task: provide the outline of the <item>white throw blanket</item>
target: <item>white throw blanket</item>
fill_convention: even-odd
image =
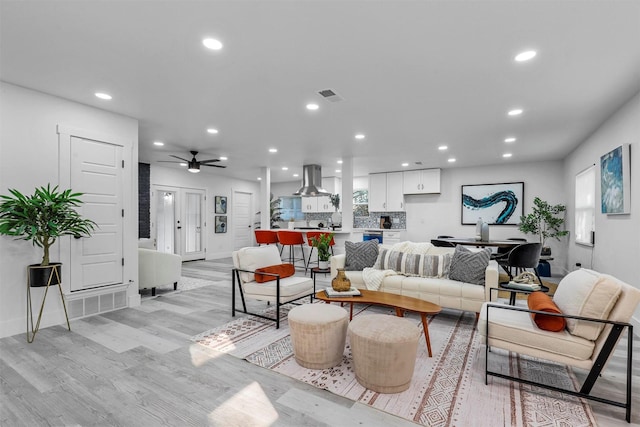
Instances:
[[[397,275],[398,273],[393,270],[388,269],[386,270],[382,270],[371,268],[365,267],[362,273],[365,284],[368,290],[379,290],[381,285],[384,278],[391,275]]]

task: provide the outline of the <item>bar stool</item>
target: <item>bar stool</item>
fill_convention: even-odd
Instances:
[[[259,246],[263,244],[278,244],[278,239],[277,232],[272,230],[254,230],[255,234],[256,242]]]
[[[281,256],[285,246],[289,246],[289,255],[288,262],[295,265],[295,260],[302,260],[305,268],[305,272],[306,274],[307,266],[304,251],[304,244],[305,242],[302,233],[297,231],[286,231],[282,230],[277,232],[278,240],[281,246],[280,254]],[[295,258],[295,253],[294,246],[299,245],[301,249],[302,257],[300,258]]]
[[[312,239],[313,237],[317,238],[321,235],[326,234],[330,234],[328,233],[316,231],[310,231],[306,233],[306,235],[308,244],[311,248],[307,262],[307,266],[310,266],[310,261],[313,251],[315,247],[313,244]],[[330,242],[329,244],[331,251],[332,256],[334,253],[333,247],[335,244],[334,237],[332,237]],[[319,259],[318,261],[318,267],[319,265]]]

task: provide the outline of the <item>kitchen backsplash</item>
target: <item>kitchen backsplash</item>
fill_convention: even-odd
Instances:
[[[372,213],[367,217],[354,217],[353,224],[353,228],[380,228],[380,216],[385,215],[391,218],[392,225],[391,229],[406,229],[406,212],[386,212],[384,213]],[[317,221],[321,222],[326,226],[331,225],[331,213],[305,213],[305,221]],[[393,219],[398,219],[398,222],[397,222]]]

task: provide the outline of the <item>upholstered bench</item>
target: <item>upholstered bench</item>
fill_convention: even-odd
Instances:
[[[350,322],[348,330],[356,378],[359,383],[368,389],[381,393],[399,393],[409,388],[413,374],[417,352],[418,343],[421,333],[419,328],[412,322],[404,318],[379,314],[357,316]]]
[[[324,369],[338,365],[342,361],[345,345],[347,328],[349,321],[348,312],[337,305],[321,304],[306,304],[295,307],[289,311],[288,318],[295,359],[298,364],[309,369]]]

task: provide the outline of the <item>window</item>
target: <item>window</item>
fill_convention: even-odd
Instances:
[[[593,234],[595,230],[595,189],[596,173],[595,166],[592,166],[577,174],[575,188],[575,239],[576,243],[584,245],[593,246]]]
[[[287,221],[293,218],[295,220],[304,220],[305,216],[301,209],[301,197],[297,196],[280,196],[280,219],[283,221]]]
[[[353,209],[355,217],[369,217],[368,204],[368,189],[360,189],[353,192]]]

